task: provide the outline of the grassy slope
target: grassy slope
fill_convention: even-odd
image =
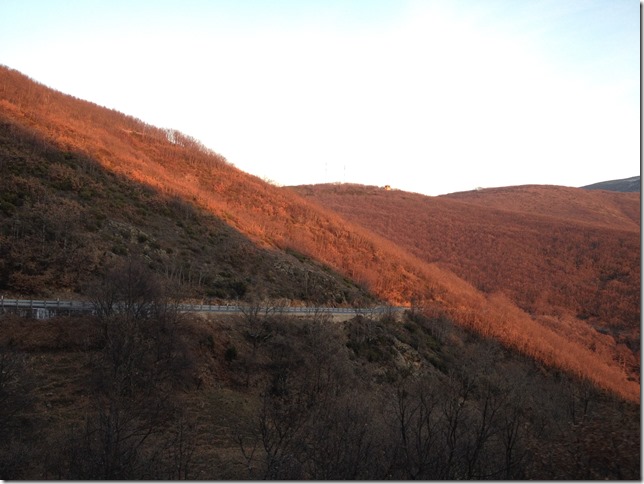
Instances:
[[[600,358],[583,344],[545,326],[507,300],[497,296],[489,297],[448,270],[422,260],[384,238],[306,200],[289,190],[279,189],[236,169],[186,136],[145,125],[137,120],[61,94],[34,83],[15,71],[1,69],[0,108],[9,138],[19,129],[28,132],[33,140],[51,147],[57,155],[71,154],[72,161],[80,157],[90,162],[72,163],[72,173],[48,159],[42,161],[47,168],[46,179],[59,180],[78,197],[86,196],[90,202],[104,201],[99,207],[111,217],[115,210],[129,210],[126,197],[121,206],[110,206],[111,195],[103,200],[93,192],[82,194],[85,183],[78,184],[75,174],[83,169],[91,175],[97,166],[110,177],[117,176],[141,190],[177,200],[185,213],[192,214],[195,208],[216,217],[227,225],[221,230],[234,230],[268,253],[284,254],[284,250],[305,254],[367,288],[378,296],[393,303],[406,303],[414,299],[424,300],[429,310],[447,314],[457,322],[503,342],[549,365],[554,365],[590,379],[600,386],[633,400],[639,400],[639,385],[631,381],[618,363]],[[188,217],[182,229],[187,232],[194,230],[192,220]],[[65,237],[56,236],[59,246],[66,247]],[[217,235],[211,232],[208,244],[216,243]],[[204,244],[192,249],[206,250]],[[38,206],[30,201],[31,209]]]

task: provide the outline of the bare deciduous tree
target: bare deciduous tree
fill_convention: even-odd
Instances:
[[[187,439],[189,424],[180,417],[173,402],[173,391],[187,381],[192,362],[179,330],[182,320],[175,304],[169,301],[159,280],[137,261],[129,261],[124,265],[115,267],[93,291],[97,314],[104,338],[102,348],[92,361],[92,410],[88,413],[84,427],[71,434],[66,448],[68,465],[62,477],[86,479],[133,479],[186,476],[191,453]],[[169,452],[173,465],[169,469],[159,465]]]

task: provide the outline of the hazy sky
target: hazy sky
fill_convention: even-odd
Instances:
[[[243,170],[283,185],[340,181],[382,185],[433,195],[484,187],[537,183],[576,186],[640,174],[640,3],[635,0],[170,0],[103,0],[0,0],[0,62],[60,91],[124,112],[156,126],[177,129],[200,140]]]

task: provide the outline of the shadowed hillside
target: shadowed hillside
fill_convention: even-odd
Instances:
[[[129,257],[139,258],[182,290],[184,297],[213,299],[217,300],[278,298],[329,304],[349,304],[372,299],[367,293],[328,268],[301,255],[260,246],[214,215],[176,195],[169,194],[106,169],[88,155],[78,151],[61,150],[35,133],[6,120],[0,122],[0,141],[4,176],[0,180],[0,218],[3,230],[0,234],[0,291],[9,295],[37,297],[76,297],[118,260]]]
[[[175,220],[175,211],[159,215],[170,218],[175,225],[184,224],[180,231],[196,232],[189,219],[196,210],[217,218],[219,225],[243,234],[256,246],[274,252],[296,254],[299,258],[313,256],[325,265],[393,302],[403,303],[411,299],[411,294],[427,292],[428,283],[422,283],[415,264],[396,255],[387,255],[396,248],[381,250],[365,231],[346,222],[336,215],[325,212],[290,192],[281,190],[235,168],[222,157],[206,149],[196,141],[175,131],[159,129],[123,115],[45,88],[14,71],[1,69],[0,108],[10,149],[20,151],[13,166],[18,171],[17,190],[25,177],[45,178],[47,195],[59,197],[63,190],[67,198],[93,207],[95,211],[108,216],[141,212],[147,209],[159,214],[144,197],[138,210],[127,202],[132,193],[148,193],[150,197],[182,205]],[[10,148],[13,142],[25,144],[23,134],[25,130],[36,155],[48,150],[56,160],[42,159],[43,170],[32,170],[29,164],[39,162],[29,159],[31,148]],[[187,270],[203,281],[217,279],[219,268],[194,262]],[[127,182],[129,192],[113,195],[109,190],[122,190],[91,178],[96,174]],[[5,203],[7,216],[14,217],[13,207],[23,201],[8,199]],[[35,201],[31,196],[23,209],[33,211]],[[196,245],[218,241],[197,240]],[[188,248],[189,252],[202,251],[201,247]],[[173,264],[181,262],[173,256],[168,261]],[[187,219],[181,222],[182,211]],[[342,298],[336,303],[349,302]]]

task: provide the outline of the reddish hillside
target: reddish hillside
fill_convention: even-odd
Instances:
[[[0,119],[4,124],[8,143],[21,142],[25,131],[30,135],[36,152],[44,145],[51,145],[63,162],[44,167],[44,178],[58,180],[70,195],[92,201],[103,213],[110,215],[115,210],[129,210],[126,204],[119,208],[113,205],[110,196],[98,196],[83,176],[102,170],[119,175],[139,184],[139,191],[146,192],[150,190],[204,209],[266,250],[289,250],[318,257],[320,261],[377,292],[382,297],[395,303],[406,303],[414,293],[425,293],[429,284],[418,271],[415,264],[385,250],[379,257],[381,250],[366,231],[345,221],[335,214],[326,212],[291,192],[282,190],[237,169],[220,156],[206,149],[196,141],[180,133],[147,125],[138,120],[62,94],[35,83],[16,71],[0,68]],[[13,185],[31,190],[21,178]],[[396,283],[379,282],[387,280],[395,274]],[[370,265],[363,261],[381,260],[380,264]],[[68,158],[73,166],[64,166]]]
[[[52,145],[62,157],[67,152],[73,166],[53,162],[41,175],[59,184],[68,193],[103,205],[104,214],[114,210],[106,199],[95,197],[79,180],[78,173],[91,176],[93,167],[127,178],[141,189],[177,198],[212,215],[243,234],[264,250],[278,253],[289,251],[315,259],[392,303],[405,304],[413,300],[424,301],[427,311],[447,315],[458,323],[476,330],[541,361],[586,378],[631,400],[639,401],[639,384],[629,380],[622,361],[613,361],[601,334],[593,351],[581,339],[571,338],[521,310],[511,301],[498,295],[486,295],[445,268],[429,263],[440,257],[427,258],[424,250],[414,252],[409,244],[380,236],[367,229],[304,199],[291,190],[274,187],[229,165],[222,157],[211,152],[192,139],[179,133],[152,127],[132,118],[48,89],[9,69],[0,68],[0,114],[9,138],[16,129],[30,132],[35,143]],[[491,219],[486,222],[474,205],[444,199],[446,218],[467,218],[465,207],[469,207],[471,223],[487,224],[488,232],[478,237],[495,238],[494,221],[501,211],[489,211]],[[469,241],[471,228],[463,226],[457,236]],[[389,217],[392,230],[399,221],[400,212],[394,211]],[[628,251],[631,230],[627,230],[620,239]],[[76,166],[79,155],[83,157],[84,167]],[[10,228],[4,235],[9,238],[15,236]],[[6,227],[17,226],[9,218]],[[416,230],[424,230],[422,223]],[[218,242],[211,237],[211,245]]]
[[[318,185],[295,187],[297,192],[383,236],[420,259],[448,268],[486,294],[502,295],[526,311],[542,324],[563,335],[583,342],[594,351],[630,367],[631,376],[639,379],[640,264],[639,193],[615,193],[549,186],[512,187],[460,193],[437,197],[355,185]]]
[[[594,191],[558,186],[536,185],[524,185],[453,193],[439,197],[452,200],[456,200],[483,207],[496,208],[513,212],[545,216],[549,218],[612,228],[620,230],[629,229],[640,232],[640,194],[610,191]]]

